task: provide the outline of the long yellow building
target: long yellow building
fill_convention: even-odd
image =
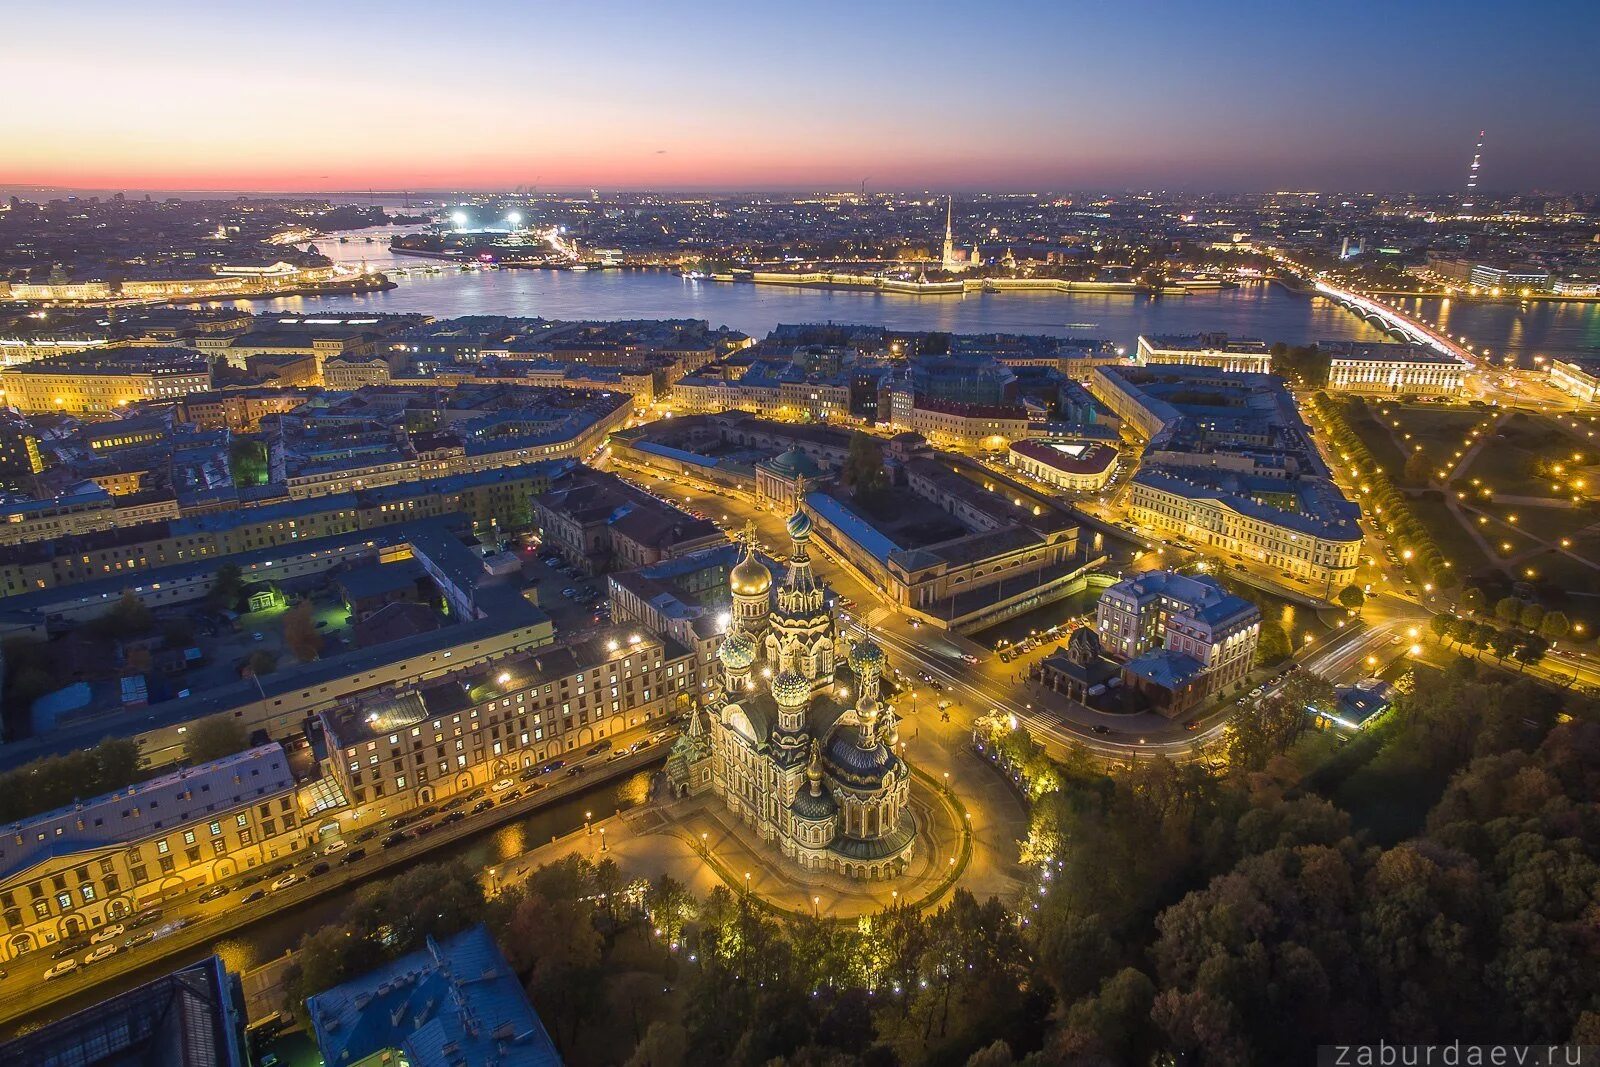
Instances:
[[[171,347],[130,347],[45,359],[0,370],[0,385],[6,405],[24,413],[57,412],[80,415],[110,415],[133,403],[155,400],[177,400],[188,394],[210,390],[213,381],[209,362],[191,350]]]

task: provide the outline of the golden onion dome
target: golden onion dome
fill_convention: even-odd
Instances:
[[[730,572],[730,586],[734,594],[744,596],[764,596],[770,589],[772,580],[770,571],[755,558],[754,554],[747,552]]]

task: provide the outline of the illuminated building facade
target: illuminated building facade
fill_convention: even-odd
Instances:
[[[0,827],[0,959],[7,959],[104,928],[169,895],[227,878],[302,850],[317,831],[308,821],[285,751],[276,742],[150,779],[98,797]]]
[[[357,804],[380,800],[400,806],[431,803],[501,781],[639,725],[665,722],[669,716],[687,711],[698,694],[694,654],[676,642],[639,629],[614,627],[568,642],[547,646],[395,688],[368,691],[320,714],[334,773],[347,797]]]
[[[42,359],[0,371],[0,384],[8,405],[22,412],[56,412],[84,415],[105,415],[114,413],[130,404],[154,400],[176,401],[187,394],[209,390],[212,383],[211,365],[191,350],[166,347],[130,347],[96,353]]]

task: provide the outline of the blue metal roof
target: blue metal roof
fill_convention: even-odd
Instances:
[[[425,947],[308,999],[307,1008],[322,1056],[330,1067],[351,1064],[388,1049],[402,1050],[412,1067],[559,1067],[562,1059],[486,927],[480,924],[442,942],[429,938]]]

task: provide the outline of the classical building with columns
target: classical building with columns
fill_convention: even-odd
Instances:
[[[812,524],[803,511],[796,511],[787,522],[792,549],[784,579],[776,584],[748,541],[729,578],[733,606],[728,631],[718,651],[720,674],[669,760],[668,773],[682,795],[714,791],[734,813],[805,869],[831,869],[851,877],[874,879],[904,874],[913,855],[916,827],[909,803],[910,770],[895,751],[899,732],[893,710],[878,699],[885,654],[870,638],[848,643],[831,611],[827,589],[813,573],[808,551]]]

